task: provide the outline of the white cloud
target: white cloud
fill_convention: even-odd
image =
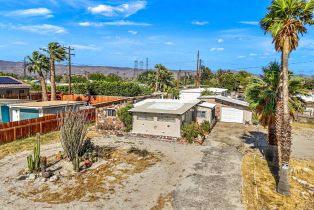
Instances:
[[[99,50],[99,48],[98,48],[94,45],[83,45],[77,44],[76,44],[69,45],[75,49],[80,50]]]
[[[220,38],[216,41],[219,43],[223,43],[224,41],[224,39]]]
[[[10,12],[7,13],[8,16],[21,16],[26,17],[39,16],[43,16],[49,18],[53,17],[53,15],[51,11],[49,9],[45,8],[31,8],[33,9],[19,10],[18,10]]]
[[[248,56],[237,56],[237,58],[241,59],[242,58],[246,58]]]
[[[35,25],[22,25],[4,24],[0,24],[0,27],[15,30],[19,30],[36,33],[43,34],[52,34],[50,33],[56,34],[60,34],[67,33],[66,29],[62,27],[54,25],[47,24]]]
[[[127,32],[133,35],[137,35],[139,33],[136,31],[130,30]]]
[[[259,22],[257,21],[239,21],[239,23],[247,25],[259,25]]]
[[[113,6],[104,4],[102,4],[92,7],[88,7],[88,11],[92,13],[93,14],[99,14],[110,17],[115,16],[129,17],[130,16],[145,8],[147,3],[146,1],[135,1],[131,2],[123,4],[117,6]]]
[[[118,20],[120,21],[104,22],[80,22],[79,25],[82,26],[86,27],[91,26],[97,27],[106,26],[150,26],[151,24],[139,22],[128,21],[124,20]]]
[[[224,48],[212,48],[209,50],[213,52],[214,51],[224,51]]]
[[[249,56],[253,57],[258,55],[255,53],[251,53],[250,52]]]
[[[197,25],[201,26],[209,24],[208,23],[208,21],[193,21],[192,23],[193,25]]]
[[[28,45],[28,43],[20,41],[16,41],[11,43],[14,45],[24,45],[22,46]]]
[[[175,43],[171,42],[166,42],[163,44],[168,45],[175,45]]]

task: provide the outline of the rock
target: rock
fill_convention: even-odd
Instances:
[[[43,178],[42,177],[41,182],[46,182],[47,180],[47,178]]]
[[[46,172],[42,172],[41,175],[43,178],[49,178],[54,174],[50,171],[44,171]]]
[[[26,175],[22,175],[18,177],[17,180],[21,181],[26,180],[28,176]]]
[[[36,179],[36,175],[32,173],[30,175],[29,173],[28,179],[31,180],[35,180]]]
[[[51,182],[54,182],[58,180],[60,178],[56,175],[55,175],[49,178],[50,183]]]
[[[107,179],[107,180],[111,182],[116,180],[116,178],[112,176],[108,176]]]

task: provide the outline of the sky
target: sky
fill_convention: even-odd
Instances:
[[[261,72],[261,67],[267,65],[270,61],[279,60],[281,56],[274,49],[270,35],[265,34],[258,24],[259,20],[264,16],[270,0],[257,1],[247,0],[239,0],[235,1],[225,0],[137,0],[130,1],[124,0],[93,0],[0,0],[0,60],[21,61],[33,51],[46,46],[50,41],[56,41],[65,46],[73,46],[75,55],[72,59],[74,65],[86,65],[130,67],[134,67],[134,60],[143,61],[149,60],[149,68],[153,68],[155,64],[160,63],[173,70],[192,70],[196,68],[196,54],[199,49],[203,64],[214,70],[221,69],[246,70],[257,74]],[[314,26],[301,39],[298,49],[290,55],[290,69],[299,74],[314,75]]]

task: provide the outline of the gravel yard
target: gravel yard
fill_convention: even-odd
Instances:
[[[26,166],[26,157],[31,151],[26,151],[8,156],[0,160],[0,197],[1,209],[41,209],[45,208],[54,209],[187,209],[245,209],[241,202],[242,179],[241,172],[242,150],[245,145],[254,146],[263,146],[265,142],[265,130],[243,125],[218,123],[205,142],[204,146],[178,144],[145,138],[125,136],[121,137],[94,137],[93,142],[98,145],[116,147],[122,150],[128,149],[132,146],[147,150],[160,159],[157,163],[138,173],[134,173],[120,183],[115,184],[111,193],[104,192],[105,196],[89,202],[81,200],[75,200],[68,203],[51,204],[46,202],[34,202],[29,199],[8,192],[13,186],[5,181],[12,177],[17,177],[18,172]],[[42,145],[42,154],[51,155],[61,150],[61,144]],[[313,128],[308,135],[298,131],[294,132],[294,142],[298,142],[302,139],[314,143],[309,140],[304,139],[304,135],[311,139]],[[300,152],[293,152],[294,155]]]

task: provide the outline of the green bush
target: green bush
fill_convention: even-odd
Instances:
[[[119,109],[117,113],[120,120],[122,121],[126,128],[127,133],[128,132],[132,130],[132,114],[128,111],[133,108],[133,105],[130,104],[128,105],[127,106],[120,109]]]
[[[201,130],[204,132],[209,132],[211,128],[211,126],[210,122],[205,120],[205,121],[202,122],[200,126]]]
[[[203,131],[197,123],[190,123],[192,124],[187,124],[183,126],[181,131],[182,133],[182,137],[186,138],[189,143],[193,143],[193,142],[198,136],[199,135],[204,136]]]
[[[80,84],[75,84],[73,88],[74,93],[78,94],[93,95],[97,95],[118,96],[133,97],[135,96],[151,94],[152,93],[150,89],[144,86],[140,86],[138,83],[130,82],[126,82],[122,81],[116,82],[97,81],[95,82]]]

